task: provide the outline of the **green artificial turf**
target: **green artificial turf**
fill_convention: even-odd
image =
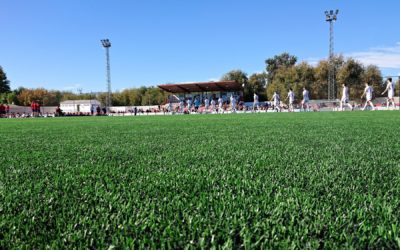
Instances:
[[[257,114],[113,117],[51,118],[35,119],[0,119],[0,248],[130,248],[266,248],[400,248],[400,111],[386,112],[275,113]]]

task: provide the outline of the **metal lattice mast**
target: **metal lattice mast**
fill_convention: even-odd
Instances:
[[[334,23],[337,19],[337,16],[339,12],[339,9],[334,12],[335,11],[331,10],[329,11],[325,11],[326,19],[326,21],[330,23],[330,29],[329,50],[329,63],[328,84],[328,100],[332,100],[336,99],[336,91],[335,74],[334,53]]]
[[[111,105],[111,81],[110,66],[109,49],[111,46],[109,39],[103,39],[105,40],[101,40],[103,46],[106,50],[106,68],[107,86],[106,104],[106,108],[108,112]]]

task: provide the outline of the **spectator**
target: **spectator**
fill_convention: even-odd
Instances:
[[[7,103],[5,106],[5,111],[8,116],[10,112],[10,107]]]
[[[5,107],[3,103],[1,103],[0,106],[0,117],[5,117]]]

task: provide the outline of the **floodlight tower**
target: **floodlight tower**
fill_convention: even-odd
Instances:
[[[110,39],[105,39],[101,40],[102,45],[106,50],[106,67],[107,85],[107,89],[106,104],[106,108],[108,112],[111,105],[111,85],[110,66],[109,49],[111,46],[111,42],[108,40]]]
[[[328,99],[333,101],[336,97],[335,88],[335,74],[334,55],[334,29],[333,23],[337,20],[337,16],[339,12],[339,10],[335,11],[331,10],[329,11],[325,11],[326,19],[326,21],[330,23],[330,29],[329,50],[329,63],[328,84]]]

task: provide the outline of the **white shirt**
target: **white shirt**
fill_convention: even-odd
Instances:
[[[344,101],[349,99],[349,90],[347,86],[345,86],[344,88],[343,86],[342,95],[342,100]]]
[[[393,82],[389,82],[388,80],[387,86],[388,92],[388,96],[389,98],[393,98],[394,96],[394,91],[395,87]]]
[[[292,103],[294,102],[294,92],[293,91],[289,91],[288,94],[289,102]]]
[[[232,96],[231,95],[230,100],[232,105],[234,105],[236,103],[236,99]]]
[[[366,94],[366,99],[368,100],[372,100],[372,94],[373,90],[371,86],[366,86],[365,90],[364,90]]]
[[[209,100],[206,98],[204,101],[206,107],[209,106]]]
[[[280,94],[274,93],[273,97],[274,103],[279,103],[280,101],[280,99],[279,95]]]
[[[214,106],[216,105],[214,104],[216,104],[214,99],[211,100],[211,105]]]
[[[187,101],[187,105],[190,106],[191,104],[191,100],[189,98]]]
[[[259,99],[257,94],[254,94],[254,102],[257,103],[259,102]]]
[[[219,105],[222,106],[223,102],[222,98],[220,97],[218,100]]]
[[[307,90],[303,90],[303,94],[302,92],[303,96],[303,100],[308,101],[309,101],[309,91]]]

